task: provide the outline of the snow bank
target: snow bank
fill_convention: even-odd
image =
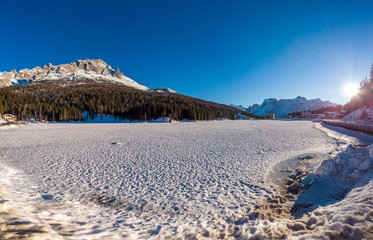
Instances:
[[[9,124],[11,125],[8,124],[6,125],[0,125],[0,129],[2,130],[7,129],[16,128],[20,126],[21,125]]]
[[[303,239],[373,239],[373,144],[366,147],[359,145],[348,145],[345,151],[341,152],[334,157],[323,161],[316,169],[303,180],[302,186],[304,190],[295,201],[292,210],[293,215],[296,219],[279,219],[275,221],[260,220],[256,222],[250,227],[243,227],[239,234],[243,238],[251,239],[270,238]]]
[[[300,220],[308,231],[300,232],[294,236],[298,236],[301,239],[368,239],[373,239],[373,180],[370,180],[367,184],[366,181],[359,182],[341,201],[334,204],[323,207],[320,207],[305,217]],[[372,179],[372,175],[370,173],[370,179]]]
[[[365,173],[368,170],[372,167],[373,159],[369,156],[373,156],[373,145],[370,145],[366,148],[349,145],[344,152],[340,153],[335,157],[331,159],[324,160],[314,173],[309,175],[305,181],[306,182],[311,181],[311,184],[316,179],[321,177],[322,178],[326,177],[331,178],[338,178],[343,181],[356,181],[362,177]]]
[[[299,219],[277,219],[276,221],[260,220],[255,221],[250,224],[238,226],[236,230],[236,236],[240,239],[282,239],[297,240],[320,239],[324,240],[335,239],[373,239],[373,180],[362,186],[355,187],[347,194],[343,200],[327,206],[320,207]]]
[[[294,205],[294,208],[307,206],[310,211],[320,206],[328,206],[342,200],[349,191],[358,185],[365,184],[371,177],[373,166],[373,161],[369,153],[371,150],[373,145],[366,147],[349,145],[345,150],[334,157],[323,161],[317,169],[306,177],[303,182],[303,188],[308,189],[300,195]]]
[[[303,227],[302,231],[293,231],[292,235],[301,239],[373,239],[373,165],[372,154],[373,144],[367,147],[355,146],[349,145],[346,150],[335,157],[325,161],[318,167],[314,173],[308,176],[305,180],[305,184],[312,184],[309,190],[305,191],[304,196],[300,196],[295,204],[314,204],[317,208],[300,219],[300,223]]]
[[[169,123],[173,121],[169,118],[167,117],[163,117],[161,118],[156,119],[152,120],[147,121],[149,122],[160,123]]]

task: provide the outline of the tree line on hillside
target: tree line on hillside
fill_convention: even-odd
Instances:
[[[342,110],[343,106],[342,105],[338,105],[336,106],[332,106],[320,108],[315,110],[311,111],[312,114],[320,114],[326,112],[338,112]]]
[[[367,78],[363,79],[360,83],[359,93],[352,97],[352,98],[348,103],[343,106],[343,110],[344,108],[348,114],[356,110],[365,106],[368,106],[373,107],[373,66],[372,64],[370,71],[370,75],[369,79]]]
[[[0,89],[0,114],[8,113],[16,116],[18,120],[29,120],[33,118],[40,121],[82,121],[105,115],[110,115],[119,120],[139,120],[143,121],[165,117],[175,120],[213,120],[218,118],[235,119],[238,113],[249,116],[256,117],[253,115],[224,105],[206,101],[174,93],[153,93],[139,90],[118,84],[100,83],[95,83],[88,80],[83,84],[69,84],[62,86],[55,82],[47,82],[18,86],[11,86]]]
[[[338,106],[333,106],[325,107],[313,110],[309,110],[311,114],[321,114],[327,112],[338,112],[342,110],[343,106],[341,105],[336,105]],[[295,118],[300,118],[302,116],[302,112],[292,112],[287,115],[291,115]]]

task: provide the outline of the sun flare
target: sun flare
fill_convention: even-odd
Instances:
[[[359,89],[359,85],[355,83],[350,83],[346,84],[344,88],[344,92],[346,96],[351,97],[357,94]]]

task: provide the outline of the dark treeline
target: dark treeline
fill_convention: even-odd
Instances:
[[[326,112],[338,112],[342,110],[342,105],[339,105],[335,106],[334,107],[332,106],[321,108],[311,111],[312,114],[320,114]]]
[[[373,107],[373,64],[370,70],[370,75],[369,79],[367,78],[361,81],[360,86],[359,92],[346,104],[342,107],[347,111],[345,112],[350,113],[362,107],[367,106]]]
[[[53,82],[36,83],[20,86],[11,86],[0,89],[0,114],[9,113],[16,116],[18,120],[25,120],[34,118],[40,121],[72,121],[92,119],[98,116],[107,115],[111,115],[118,119],[139,120],[145,120],[157,119],[163,117],[168,117],[174,120],[212,120],[220,118],[234,119],[238,113],[253,117],[254,115],[224,105],[206,101],[178,94],[166,93],[154,93],[143,91],[117,84],[99,83],[95,83],[87,80],[84,84],[69,84],[62,86]]]

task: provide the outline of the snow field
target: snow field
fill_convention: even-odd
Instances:
[[[31,124],[25,128],[8,129],[0,132],[0,161],[6,168],[18,170],[23,181],[10,181],[7,186],[28,200],[28,204],[43,207],[31,212],[59,234],[68,239],[90,239],[99,236],[104,239],[122,238],[135,239],[198,238],[227,238],[256,236],[272,225],[265,221],[244,221],[237,227],[237,221],[244,218],[256,203],[273,194],[275,186],[268,180],[267,175],[271,167],[280,162],[303,154],[325,154],[337,148],[337,139],[320,131],[320,124],[306,121],[216,121],[212,122],[171,123],[95,124]],[[56,227],[56,219],[59,219],[60,225]]]

